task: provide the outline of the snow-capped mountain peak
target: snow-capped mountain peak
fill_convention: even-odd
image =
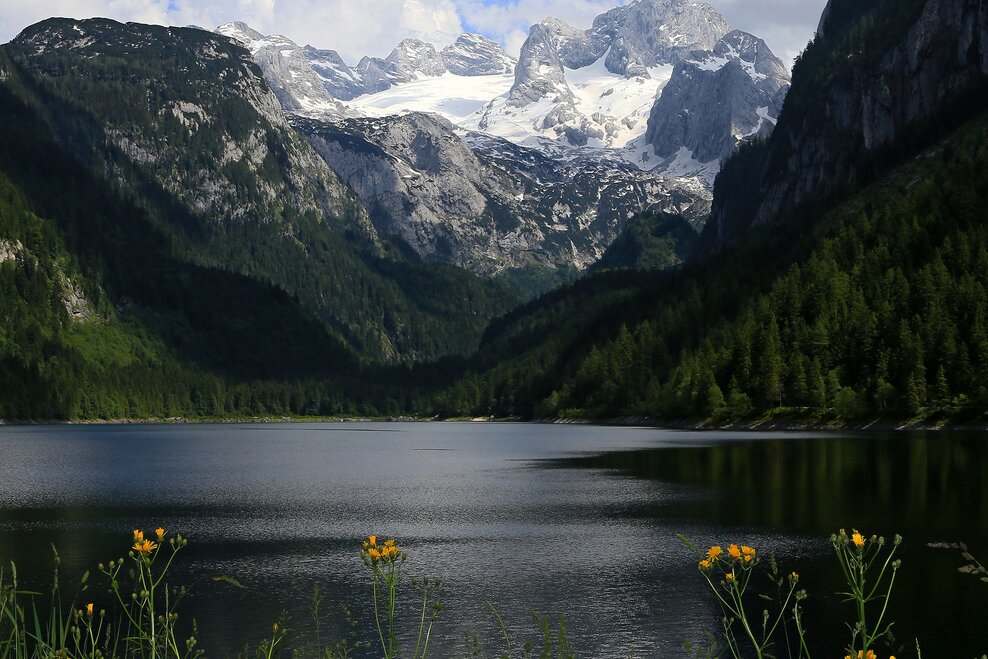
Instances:
[[[285,110],[315,112],[337,115],[344,113],[344,107],[330,95],[322,81],[309,64],[305,51],[289,38],[280,35],[264,36],[243,22],[233,22],[219,26],[215,31],[242,44],[249,50],[281,104]]]
[[[280,97],[289,97],[286,108],[316,116],[324,106],[329,113],[355,117],[382,117],[405,112],[433,112],[463,130],[484,133],[572,160],[589,148],[629,162],[640,168],[671,175],[697,175],[710,185],[722,161],[741,140],[772,130],[788,85],[788,70],[760,38],[735,30],[709,5],[691,0],[636,0],[598,15],[587,30],[552,17],[532,26],[516,62],[498,44],[480,35],[466,33],[441,50],[419,39],[403,39],[386,58],[365,57],[355,66],[348,65],[335,51],[297,46],[283,37],[264,37],[241,22],[225,25],[218,30],[247,44],[267,74],[280,80],[269,81]],[[315,95],[312,81],[319,80],[326,96]],[[290,57],[290,71],[281,71],[281,64]],[[304,101],[289,100],[303,95]]]
[[[411,38],[402,40],[392,51],[384,61],[391,65],[390,71],[394,82],[406,82],[417,79],[419,74],[427,76],[438,76],[446,72],[446,67],[434,46],[430,43]]]
[[[249,50],[254,51],[254,43],[265,40],[265,36],[252,28],[244,22],[240,21],[236,21],[224,24],[216,28],[215,32],[234,39],[244,44]]]

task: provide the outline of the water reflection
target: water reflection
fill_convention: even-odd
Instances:
[[[988,443],[983,433],[929,433],[841,434],[800,440],[782,437],[684,447],[616,452],[555,462],[557,467],[598,470],[605,469],[666,485],[675,484],[696,486],[705,494],[689,500],[655,497],[624,513],[665,525],[694,524],[698,519],[725,531],[705,539],[711,542],[758,532],[807,539],[806,553],[796,564],[813,596],[807,607],[816,616],[814,647],[836,654],[846,638],[841,617],[832,613],[852,614],[833,592],[841,577],[827,542],[820,541],[838,528],[855,526],[869,533],[906,536],[901,555],[904,562],[891,608],[902,648],[897,656],[914,656],[914,638],[923,640],[928,656],[976,656],[988,649],[988,632],[984,627],[988,585],[956,572],[961,559],[957,552],[930,549],[925,543],[963,540],[988,558]],[[780,558],[792,563],[795,555],[779,552]]]

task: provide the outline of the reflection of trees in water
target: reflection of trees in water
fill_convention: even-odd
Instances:
[[[769,526],[813,534],[827,533],[851,523],[905,533],[911,529],[952,534],[970,530],[969,536],[988,533],[988,440],[980,435],[949,435],[906,433],[861,437],[848,436],[829,439],[783,439],[724,443],[703,447],[669,448],[621,452],[561,462],[563,466],[611,468],[654,480],[710,487],[710,497],[703,502],[705,521],[719,524]],[[664,517],[678,512],[661,502]],[[685,504],[691,517],[696,506]]]
[[[611,469],[675,486],[700,486],[707,494],[645,502],[623,513],[655,518],[665,526],[709,525],[735,534],[751,528],[750,534],[780,536],[792,533],[813,539],[820,552],[810,556],[779,556],[786,568],[798,568],[812,597],[806,604],[813,648],[843,657],[840,643],[847,643],[844,622],[854,614],[835,592],[843,581],[827,540],[838,528],[860,528],[863,532],[905,536],[903,566],[891,604],[896,634],[906,647],[917,637],[934,656],[979,656],[984,650],[983,607],[988,598],[988,586],[958,573],[956,556],[926,547],[932,540],[964,541],[988,554],[988,437],[982,433],[879,433],[866,435],[811,439],[769,439],[723,443],[710,446],[627,451],[557,462],[562,467]]]

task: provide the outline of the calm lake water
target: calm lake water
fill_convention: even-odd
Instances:
[[[988,564],[988,433],[748,433],[512,424],[383,424],[0,427],[0,561],[16,560],[22,577],[41,587],[48,577],[52,542],[62,555],[63,584],[99,563],[126,554],[132,529],[162,526],[191,538],[175,576],[193,590],[182,611],[198,620],[202,644],[213,657],[236,652],[247,642],[256,643],[285,610],[295,638],[305,642],[314,632],[306,607],[315,582],[329,600],[349,603],[364,631],[368,627],[368,575],[359,558],[359,541],[369,533],[396,537],[411,555],[405,573],[442,578],[445,610],[436,625],[433,657],[465,656],[464,635],[478,635],[490,656],[499,650],[496,623],[484,602],[492,601],[519,638],[536,635],[530,611],[565,617],[571,639],[582,657],[681,657],[683,641],[719,627],[720,614],[676,532],[704,545],[742,542],[778,556],[784,570],[798,569],[810,594],[806,617],[818,656],[842,656],[847,634],[834,611],[852,613],[839,596],[829,534],[841,527],[905,537],[893,611],[898,639],[909,649],[918,637],[928,658],[988,653],[988,585],[957,572],[958,552],[929,549],[926,542],[963,540]],[[97,579],[89,599],[108,605]],[[243,589],[211,579],[219,574],[235,577]],[[322,630],[331,634],[336,616]]]

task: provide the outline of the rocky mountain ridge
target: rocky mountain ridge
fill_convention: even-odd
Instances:
[[[602,162],[596,159],[563,163],[507,141],[476,133],[460,139],[451,123],[433,115],[412,113],[387,117],[329,122],[295,116],[293,124],[366,204],[379,233],[398,237],[426,260],[448,262],[489,277],[518,268],[587,268],[602,255],[630,217],[643,212],[679,213],[699,227],[709,211],[709,197],[702,185],[690,180],[658,179],[622,162]]]
[[[497,43],[479,34],[463,34],[439,52],[432,44],[413,38],[403,39],[386,58],[364,57],[353,67],[349,66],[335,50],[319,49],[309,45],[302,47],[284,36],[264,36],[243,22],[233,22],[219,26],[216,31],[239,42],[252,52],[276,90],[290,85],[294,91],[285,109],[344,114],[345,110],[338,101],[349,101],[366,94],[375,94],[422,77],[436,77],[446,74],[465,77],[509,74],[514,70],[515,62]],[[273,53],[280,55],[279,66],[265,66],[263,60],[278,59]],[[319,93],[313,88],[321,83],[323,89]]]
[[[380,117],[407,111],[434,111],[464,130],[482,132],[570,159],[586,148],[607,150],[609,159],[620,158],[642,169],[669,176],[697,176],[711,186],[721,162],[741,140],[771,131],[790,81],[785,67],[759,38],[732,30],[720,14],[706,4],[684,0],[637,0],[599,15],[588,30],[578,29],[554,17],[532,26],[517,63],[494,42],[478,35],[464,35],[438,52],[431,44],[407,38],[385,59],[364,57],[355,67],[348,67],[335,51],[300,49],[307,62],[291,59],[307,70],[293,74],[262,63],[267,73],[288,82],[272,81],[272,88],[294,86],[299,90],[285,108],[312,116]],[[242,24],[229,24],[218,29],[255,49],[258,35]],[[313,77],[320,77],[328,95],[346,107],[342,109],[309,92]],[[714,119],[695,116],[698,108],[719,108]]]

